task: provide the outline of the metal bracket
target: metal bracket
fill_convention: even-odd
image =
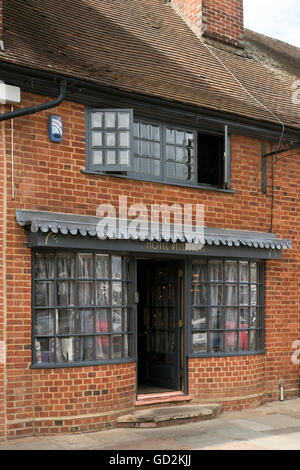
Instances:
[[[262,144],[262,192],[263,194],[267,194],[267,160],[266,162],[267,157],[276,155],[284,153],[300,147],[300,142],[293,142],[288,145],[289,146],[278,150],[267,153],[266,152],[266,144],[264,141]],[[274,161],[275,164],[279,160],[277,157]]]

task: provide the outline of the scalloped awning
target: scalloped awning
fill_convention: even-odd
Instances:
[[[26,227],[32,232],[41,232],[46,233],[51,232],[55,234],[60,233],[64,235],[70,234],[74,236],[78,235],[85,236],[97,237],[97,224],[101,219],[97,217],[71,214],[38,211],[20,210],[16,210],[16,216],[17,222],[22,226]],[[256,232],[204,227],[204,244],[209,246],[248,247],[263,249],[285,250],[292,247],[292,241],[284,239],[277,239],[275,234],[262,232]],[[193,227],[185,227],[184,234],[176,226],[172,225],[169,231],[161,224],[149,233],[146,229],[129,231],[125,234],[120,228],[118,220],[116,224],[109,224],[101,239],[118,240],[138,240],[184,242],[190,243],[193,239]],[[133,222],[123,220],[122,224]]]

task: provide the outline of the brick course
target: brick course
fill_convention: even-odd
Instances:
[[[136,375],[136,363],[56,369],[30,369],[31,359],[31,252],[26,246],[27,236],[25,230],[16,223],[15,209],[45,210],[95,216],[98,205],[104,202],[117,204],[119,195],[127,195],[129,204],[142,202],[146,204],[161,203],[203,203],[205,207],[205,226],[268,232],[270,228],[271,196],[270,161],[268,161],[268,196],[261,193],[261,142],[257,139],[232,135],[232,184],[235,194],[215,192],[112,177],[83,174],[79,171],[85,168],[85,121],[84,106],[77,103],[65,102],[54,111],[62,116],[64,128],[63,142],[59,144],[49,142],[47,130],[49,111],[16,119],[14,123],[15,131],[15,200],[11,198],[10,136],[8,123],[6,123],[7,169],[7,248],[6,252],[7,326],[7,366],[6,377],[7,437],[42,433],[90,431],[116,425],[117,415],[133,407],[135,399]],[[274,166],[274,231],[279,237],[293,239],[293,249],[283,253],[283,260],[266,261],[265,314],[265,336],[266,354],[250,356],[213,358],[190,358],[189,363],[189,393],[196,400],[221,401],[225,409],[253,406],[266,400],[279,399],[278,380],[284,378],[287,397],[297,396],[299,392],[299,367],[291,362],[292,342],[300,338],[299,293],[299,196],[297,183],[300,177],[300,153],[294,149],[292,159],[288,155]],[[0,363],[0,436],[4,437],[4,401],[3,368]],[[43,102],[48,98],[27,93],[22,93],[22,108]],[[3,176],[3,141],[1,148],[0,171]],[[3,304],[2,283],[0,289],[1,313]],[[3,336],[1,316],[0,321],[0,341]],[[0,238],[3,233],[0,221]]]

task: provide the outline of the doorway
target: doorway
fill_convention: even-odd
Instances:
[[[179,262],[171,260],[152,260],[137,260],[137,286],[139,294],[139,300],[137,312],[138,316],[138,393],[150,393],[182,390],[182,307],[182,270]]]

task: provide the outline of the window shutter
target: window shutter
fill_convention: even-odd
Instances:
[[[96,171],[109,171],[113,172],[122,171],[128,171],[132,169],[133,129],[133,109],[103,109],[99,108],[89,110],[88,115],[88,164],[89,170]]]
[[[226,124],[225,129],[225,142],[224,163],[224,185],[225,189],[230,189],[231,187],[230,176],[231,178],[231,154],[230,137],[228,129],[228,127]]]

